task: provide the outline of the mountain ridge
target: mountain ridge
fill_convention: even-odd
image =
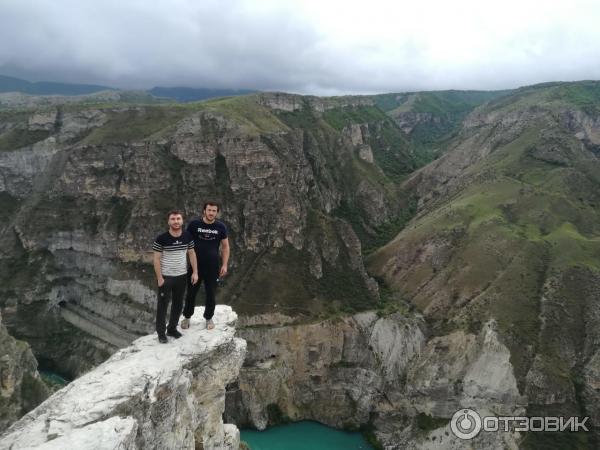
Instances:
[[[598,303],[600,171],[598,164],[600,119],[597,81],[545,85],[497,94],[424,93],[320,98],[281,93],[263,93],[184,104],[71,103],[0,112],[0,162],[5,220],[0,231],[8,244],[0,258],[1,304],[7,328],[30,342],[35,353],[64,363],[74,375],[116,349],[79,327],[95,315],[135,335],[151,332],[155,285],[146,252],[154,230],[164,227],[163,213],[176,203],[193,216],[204,198],[222,199],[234,246],[231,273],[219,295],[246,319],[251,340],[246,378],[257,374],[276,383],[268,395],[241,390],[246,403],[238,412],[240,421],[270,423],[273,410],[321,421],[338,406],[356,406],[356,418],[373,416],[381,439],[390,445],[408,441],[426,447],[424,436],[441,436],[452,414],[467,398],[495,404],[512,414],[587,414],[598,424]],[[339,404],[303,408],[307,391],[323,392],[324,376],[339,381]],[[345,331],[326,359],[310,332]],[[380,357],[410,347],[414,360],[396,361],[381,374]],[[561,436],[559,448],[586,448],[594,437]],[[307,371],[299,389],[292,389],[293,377],[284,369],[295,364]],[[369,327],[382,327],[375,356],[370,351]],[[547,437],[529,433],[522,448],[539,448]],[[276,334],[282,338],[267,355],[257,343]],[[484,371],[487,359],[502,363],[493,378]],[[403,329],[423,338],[412,344]],[[299,336],[311,344],[305,349],[297,346]],[[273,392],[287,392],[284,397],[272,398]],[[497,442],[489,448],[505,448]]]
[[[18,78],[6,76],[0,74],[0,93],[4,93],[17,92],[30,95],[45,96],[79,96],[95,94],[106,91],[119,91],[124,92],[141,90],[122,89],[101,85],[90,84],[55,82],[44,81],[32,82]],[[150,89],[141,91],[158,98],[166,98],[180,102],[189,102],[215,98],[249,94],[256,91],[245,89],[230,89],[179,87],[165,87],[157,86]]]

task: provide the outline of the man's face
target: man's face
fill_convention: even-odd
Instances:
[[[218,207],[214,205],[207,205],[204,211],[204,214],[207,219],[211,221],[215,219],[217,215],[218,211]]]
[[[173,229],[177,230],[181,228],[183,224],[183,217],[179,214],[171,214],[168,219],[168,224],[171,229]]]

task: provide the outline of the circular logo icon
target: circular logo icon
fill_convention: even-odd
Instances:
[[[470,409],[461,409],[454,414],[451,420],[451,429],[455,436],[461,439],[465,439],[466,440],[474,438],[481,431],[482,425],[482,420],[478,413]]]

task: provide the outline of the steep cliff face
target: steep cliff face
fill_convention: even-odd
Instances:
[[[0,432],[4,431],[9,425],[36,406],[49,396],[49,390],[41,379],[37,369],[37,363],[27,343],[16,340],[9,335],[0,317]]]
[[[425,339],[418,318],[408,319],[397,314],[381,319],[374,313],[368,312],[349,317],[308,324],[285,324],[292,319],[270,315],[244,319],[239,333],[247,340],[249,352],[238,381],[229,391],[227,414],[233,422],[263,429],[285,417],[294,420],[316,420],[337,427],[358,427],[369,422],[370,415],[395,383],[406,375],[410,361],[416,358],[424,346]]]
[[[155,336],[146,336],[135,341],[132,345],[122,349],[101,365],[71,383],[10,427],[0,439],[0,449],[27,448],[53,449],[66,448],[89,449],[174,449],[237,450],[239,446],[239,432],[235,426],[222,424],[226,385],[236,379],[245,356],[246,346],[244,340],[234,337],[237,315],[227,306],[218,306],[215,313],[216,329],[205,330],[203,320],[193,319],[191,326],[180,339],[171,341],[165,345],[158,343]],[[203,310],[199,308],[195,317],[201,317]]]
[[[370,311],[349,317],[310,324],[293,324],[290,317],[267,315],[246,318],[241,322],[240,333],[248,343],[248,355],[236,383],[229,386],[226,407],[226,419],[237,424],[262,429],[286,420],[315,420],[340,428],[358,428],[370,423],[378,440],[386,449],[417,448],[485,448],[500,449],[517,446],[522,437],[518,434],[483,434],[472,441],[462,441],[450,432],[450,417],[466,405],[483,414],[519,415],[524,413],[527,400],[519,391],[508,348],[500,340],[495,322],[489,321],[477,335],[460,331],[444,336],[432,336],[422,317],[397,313],[382,317]]]
[[[405,171],[410,171],[410,159],[400,144],[393,147],[393,123],[382,113],[375,114],[365,99],[330,101],[302,97],[265,95],[215,101],[186,106],[117,106],[105,108],[76,104],[3,112],[0,139],[0,199],[5,207],[1,232],[7,246],[0,259],[2,284],[0,300],[7,326],[16,336],[26,339],[45,364],[74,378],[138,336],[152,331],[155,297],[149,250],[153,237],[165,227],[165,212],[175,206],[183,208],[190,217],[198,213],[203,201],[212,198],[223,202],[222,216],[230,228],[233,247],[232,272],[222,295],[244,315],[276,310],[305,318],[371,308],[378,302],[378,286],[364,271],[360,238],[377,239],[379,229],[395,222],[401,213],[392,181],[376,161],[382,151],[406,161]],[[299,111],[285,105],[299,103]],[[353,229],[346,218],[356,221]],[[364,125],[351,125],[364,119]]]

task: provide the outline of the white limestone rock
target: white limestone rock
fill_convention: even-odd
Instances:
[[[405,318],[399,312],[392,315],[380,319],[374,324],[369,341],[369,346],[376,355],[381,364],[382,371],[387,382],[393,383],[401,379],[406,372],[411,361],[421,353],[426,343],[426,338],[416,322],[414,320]]]
[[[374,163],[374,157],[372,149],[370,145],[362,145],[358,147],[359,151],[358,155],[360,159],[366,162],[370,163]]]
[[[52,110],[47,112],[37,112],[30,116],[28,120],[28,129],[32,131],[51,131],[55,126],[57,119],[58,114],[56,110]]]
[[[88,426],[73,430],[70,434],[54,439],[34,448],[41,450],[89,449],[99,449],[132,450],[136,449],[135,442],[136,435],[138,428],[137,422],[132,417],[122,418],[115,416],[101,422],[93,423]]]
[[[383,392],[389,404],[387,393],[396,392],[401,384],[411,361],[419,355],[425,345],[425,338],[420,328],[422,321],[406,318],[399,314],[380,317],[374,312],[363,312],[353,316],[308,324],[285,323],[283,316],[243,318],[244,327],[240,327],[240,334],[248,341],[248,356],[236,387],[230,387],[227,411],[228,420],[264,429],[269,425],[269,409],[276,405],[283,414],[294,420],[315,420],[332,426],[346,427],[350,424],[357,427],[369,421],[370,413],[376,409]]]
[[[494,320],[489,320],[477,336],[459,331],[429,340],[419,359],[413,364],[408,372],[407,393],[413,407],[424,413],[441,417],[451,417],[454,412],[462,407],[471,407],[477,409],[489,408],[499,413],[508,415],[518,413],[526,403],[526,398],[519,392],[508,348],[500,341]]]
[[[170,339],[168,345],[159,344],[155,335],[144,336],[118,352],[104,363],[71,383],[13,425],[0,440],[0,449],[34,448],[123,449],[234,449],[239,437],[231,427],[225,428],[222,421],[226,385],[236,379],[245,356],[246,344],[244,340],[234,337],[237,316],[228,306],[218,305],[214,318],[216,329],[206,331],[202,308],[197,308],[190,327],[181,339]]]

